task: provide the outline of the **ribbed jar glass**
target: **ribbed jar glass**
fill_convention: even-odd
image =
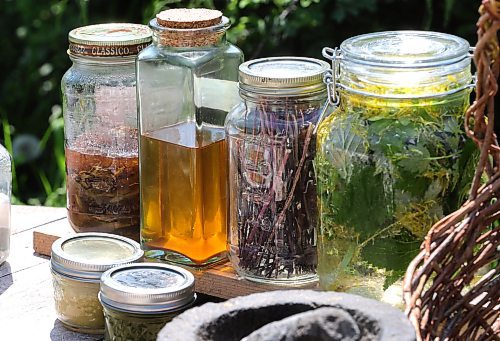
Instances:
[[[229,150],[229,259],[238,273],[249,280],[288,285],[305,283],[317,280],[316,273],[316,228],[318,216],[313,160],[316,153],[316,125],[328,102],[326,88],[323,82],[323,75],[328,69],[328,63],[310,58],[286,57],[276,57],[253,60],[240,65],[240,95],[243,101],[228,117],[226,131]]]
[[[470,66],[469,45],[465,40],[448,34],[413,31],[398,31],[368,34],[351,38],[341,43],[340,54],[329,49],[325,51],[328,57],[334,59],[334,70],[337,82],[332,92],[339,90],[340,105],[320,126],[318,131],[317,152],[315,162],[321,218],[318,243],[318,272],[322,289],[346,291],[385,300],[400,305],[400,295],[391,296],[393,292],[400,292],[400,280],[412,258],[417,254],[424,236],[435,222],[458,207],[466,197],[476,161],[475,146],[465,138],[463,127],[463,115],[468,106],[472,79]]]

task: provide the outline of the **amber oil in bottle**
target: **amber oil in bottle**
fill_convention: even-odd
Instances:
[[[195,122],[186,122],[167,127],[142,135],[140,139],[141,157],[141,197],[143,209],[141,238],[148,256],[191,266],[204,266],[224,259],[226,248],[226,202],[227,158],[223,127],[204,125],[200,129]]]

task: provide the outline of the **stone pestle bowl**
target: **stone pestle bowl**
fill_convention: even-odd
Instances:
[[[234,340],[255,341],[295,341],[350,340],[411,341],[416,340],[414,329],[403,313],[389,305],[370,299],[351,294],[332,292],[321,292],[310,290],[281,290],[238,297],[219,303],[209,303],[191,309],[181,314],[165,326],[158,335],[157,341],[230,341]]]

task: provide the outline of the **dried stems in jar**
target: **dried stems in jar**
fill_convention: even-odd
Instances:
[[[235,256],[239,271],[244,271],[247,278],[291,278],[314,274],[316,270],[316,242],[315,229],[317,221],[316,187],[314,177],[313,161],[316,147],[316,140],[313,130],[319,115],[319,109],[291,103],[278,108],[262,103],[246,112],[245,127],[240,134],[230,134],[230,174],[234,174],[231,178],[231,205],[236,205],[231,210],[231,224],[237,226],[237,251]]]

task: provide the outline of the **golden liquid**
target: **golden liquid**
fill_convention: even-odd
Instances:
[[[223,128],[205,128],[197,131],[194,123],[185,123],[164,128],[141,136],[140,150],[141,154],[141,197],[142,213],[141,238],[147,250],[165,251],[167,260],[170,252],[180,254],[189,260],[180,262],[192,265],[204,265],[212,258],[226,252],[226,203],[227,159]]]

